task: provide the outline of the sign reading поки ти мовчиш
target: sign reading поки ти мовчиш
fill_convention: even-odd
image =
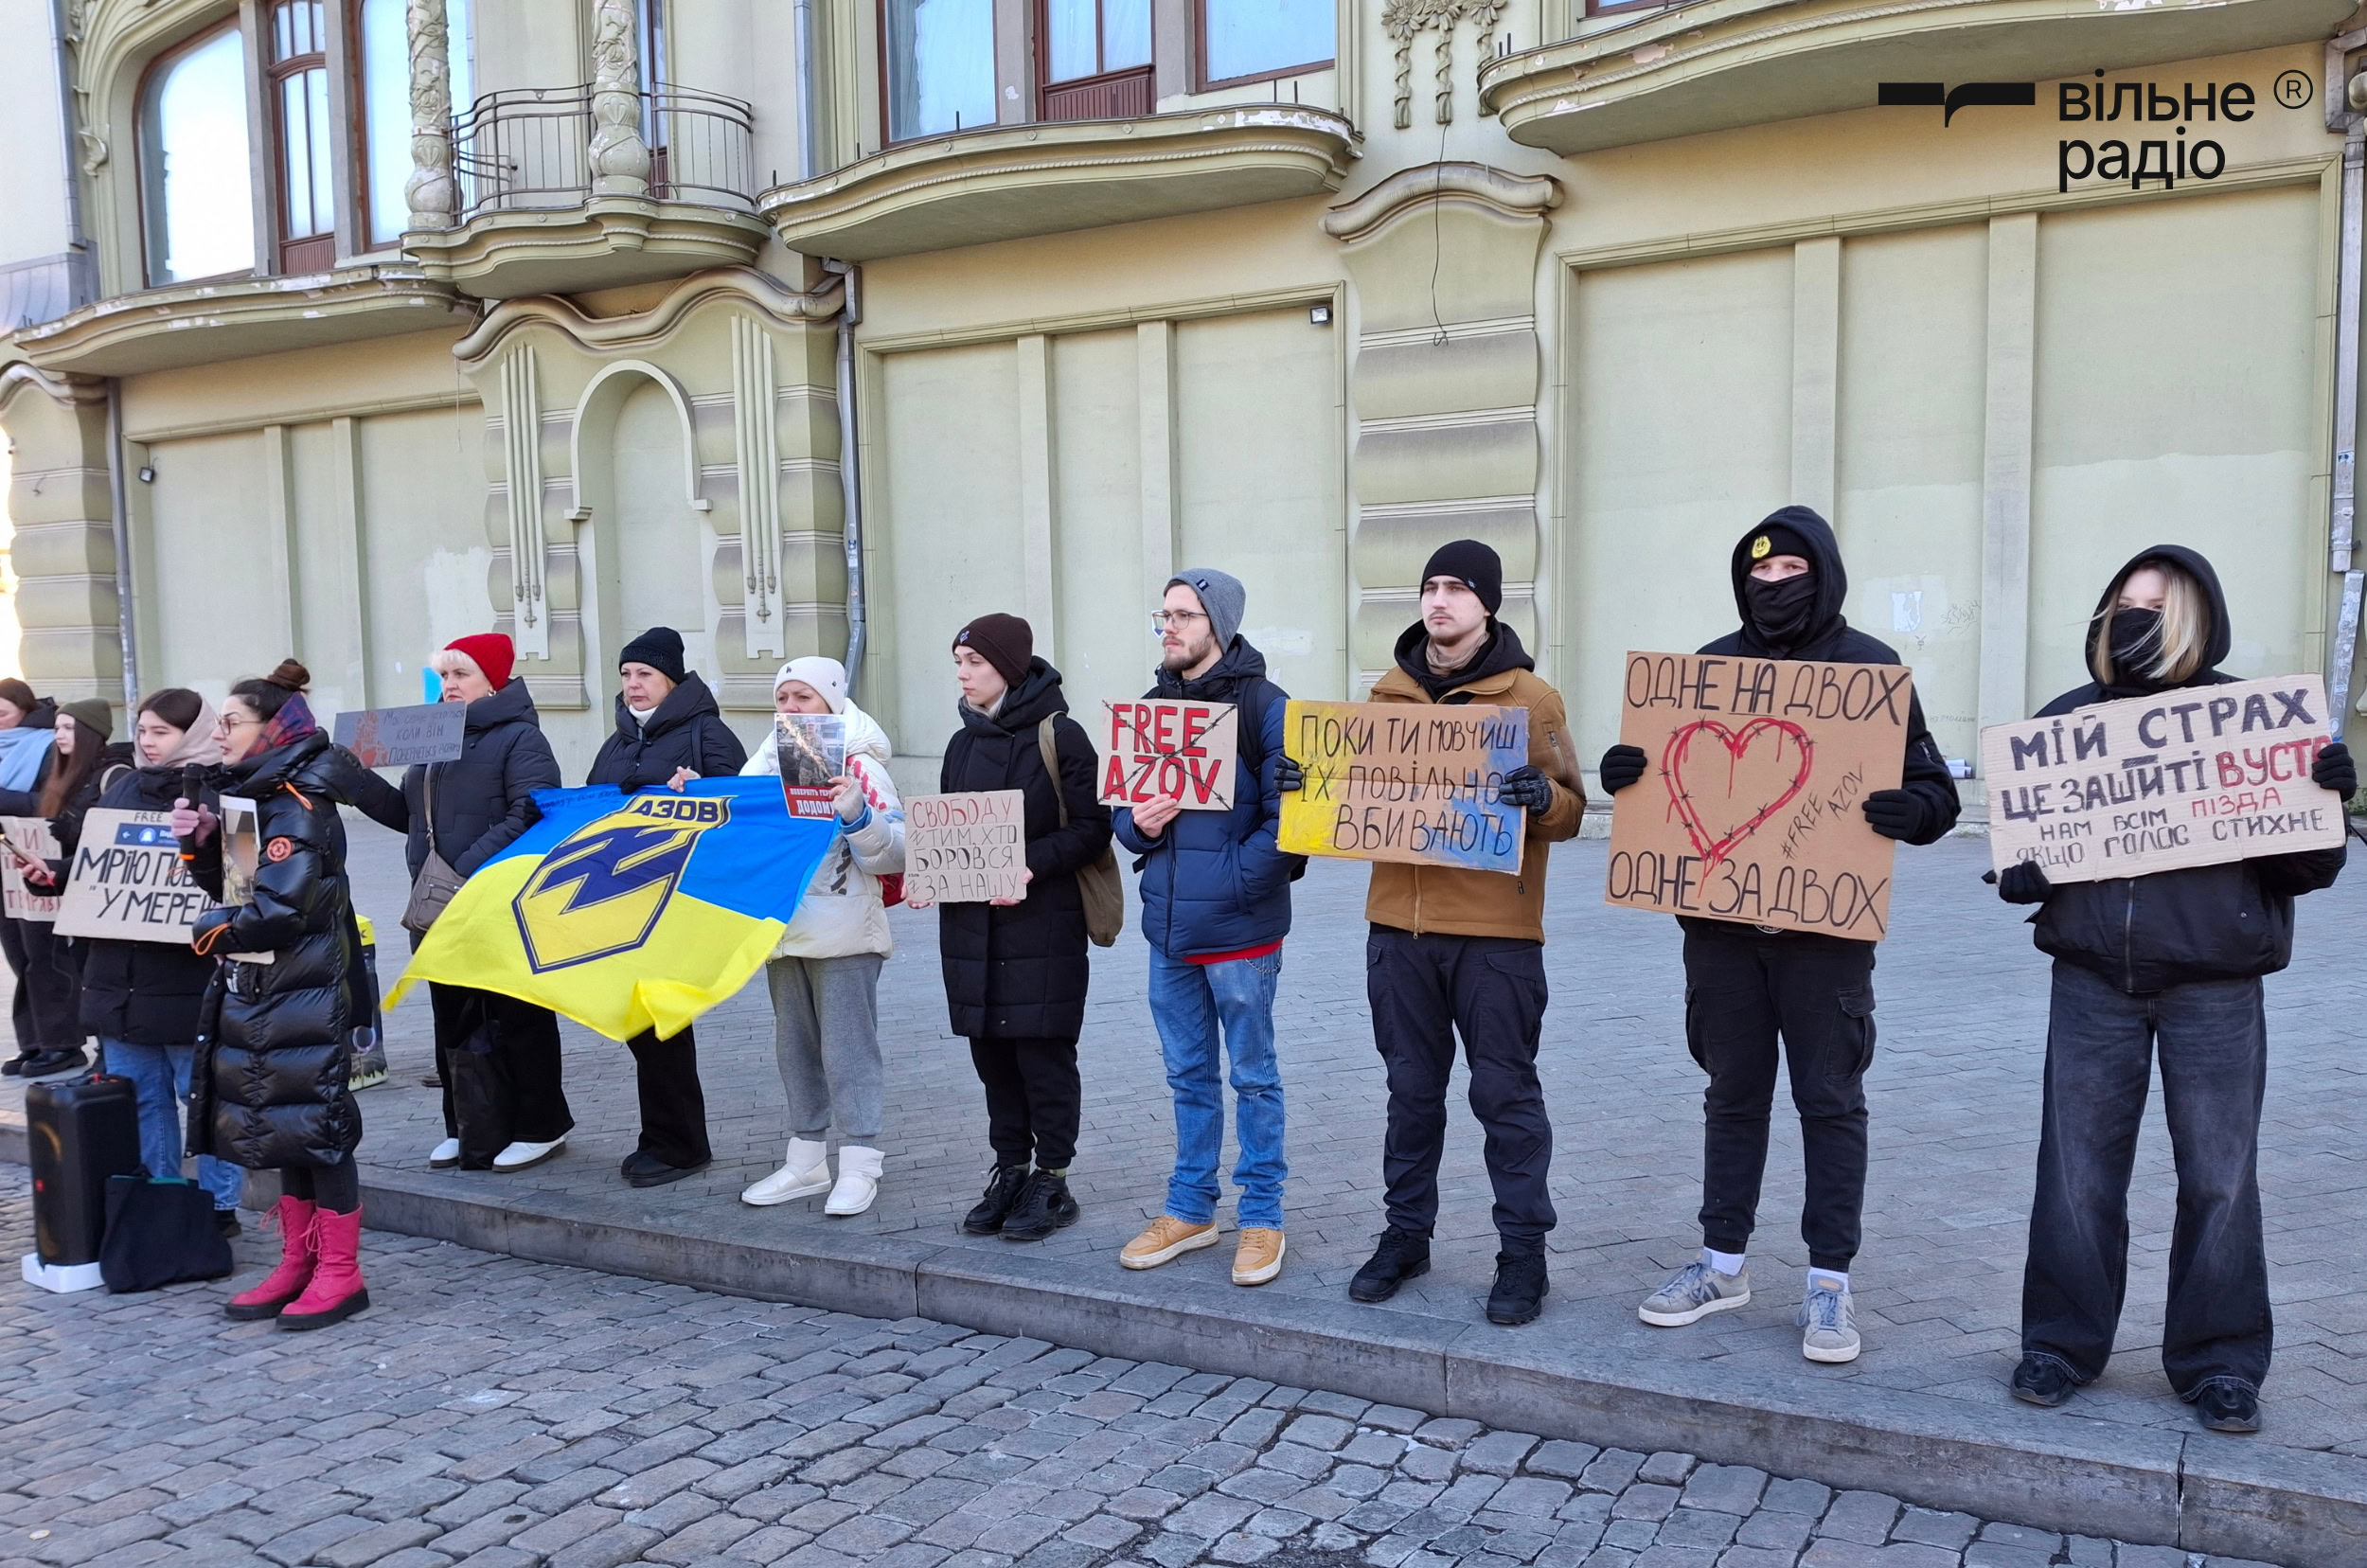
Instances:
[[[2096,881],[2342,845],[2346,826],[2340,798],[2310,778],[2315,758],[2328,743],[2322,680],[2309,674],[2169,690],[1982,730],[1982,773],[1988,791],[1992,864],[2001,871],[2020,861],[2034,862],[2053,882]]]
[[[1503,780],[1528,760],[1528,711],[1522,707],[1293,700],[1286,707],[1286,752],[1303,768],[1304,787],[1283,796],[1278,844],[1284,852],[1513,873],[1521,869],[1526,823],[1524,811],[1501,800]]]

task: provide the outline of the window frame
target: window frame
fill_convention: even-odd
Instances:
[[[268,45],[258,63],[262,81],[275,197],[272,215],[275,276],[298,276],[334,268],[342,242],[339,233],[335,163],[337,137],[332,124],[324,124],[321,138],[308,137],[308,150],[327,162],[329,198],[321,217],[327,224],[301,235],[293,234],[293,207],[285,82],[313,71],[321,73],[325,120],[333,120],[333,111],[327,103],[330,66],[329,29],[335,9],[327,0],[267,0],[259,11]],[[276,58],[277,19],[292,7],[309,5],[317,7],[319,23],[312,52],[283,60]],[[301,246],[318,250],[326,241],[328,253],[325,265],[296,270],[289,257]]]
[[[1604,15],[1623,15],[1648,10],[1666,9],[1682,0],[1583,0],[1581,15],[1587,18]]]
[[[142,265],[140,275],[144,289],[157,289],[265,276],[259,250],[250,238],[250,259],[247,268],[159,282],[156,276],[164,238],[153,229],[151,220],[164,218],[164,212],[151,210],[151,194],[161,196],[162,169],[151,167],[151,124],[155,106],[151,98],[156,78],[184,57],[206,45],[225,32],[240,37],[242,75],[253,59],[245,44],[244,17],[236,11],[174,42],[152,56],[142,69],[133,97],[136,209]],[[252,106],[243,89],[240,100],[240,116],[248,119],[250,150],[253,144]],[[160,143],[153,149],[160,157],[163,150]]]
[[[1205,92],[1303,76],[1338,65],[1340,31],[1337,7],[1333,10],[1334,48],[1330,57],[1259,73],[1216,79],[1207,75],[1209,54],[1207,27],[1209,0],[1190,0],[1192,14],[1192,77],[1194,92]],[[1660,4],[1663,0],[1629,0],[1635,4]]]
[[[891,0],[875,0],[873,9],[880,150],[989,128],[1001,123],[1000,85],[996,86],[996,116],[979,125],[923,132],[901,137],[895,135],[893,100],[891,95],[891,31],[887,12]],[[990,80],[1000,83],[1002,59],[999,54],[1001,25],[1008,0],[990,0],[988,64]],[[1035,103],[1028,103],[1028,123],[1036,123]]]
[[[1154,0],[1146,0],[1146,18],[1148,23],[1150,58],[1139,64],[1111,67],[1107,62],[1106,12],[1111,0],[1090,0],[1095,13],[1095,69],[1076,77],[1057,80],[1051,79],[1051,0],[1032,0],[1032,52],[1039,101],[1044,92],[1056,89],[1065,90],[1102,82],[1110,79],[1148,72],[1155,74],[1158,55]]]

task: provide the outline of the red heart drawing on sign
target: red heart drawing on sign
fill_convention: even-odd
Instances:
[[[1664,749],[1662,775],[1668,784],[1672,806],[1708,869],[1719,864],[1734,848],[1773,816],[1805,787],[1811,770],[1813,746],[1799,724],[1763,717],[1732,731],[1717,721],[1703,720],[1678,729]],[[1796,752],[1796,764],[1785,787],[1763,804],[1753,808],[1748,801],[1766,794],[1765,766],[1744,771],[1745,757],[1755,742],[1771,737],[1775,753],[1771,759],[1780,778],[1784,745],[1788,739]],[[1695,739],[1707,735],[1722,744],[1727,763],[1722,790],[1714,775],[1698,786],[1687,772]],[[1736,792],[1746,792],[1738,807]],[[1747,813],[1735,822],[1736,810]],[[1714,829],[1705,815],[1718,824]]]

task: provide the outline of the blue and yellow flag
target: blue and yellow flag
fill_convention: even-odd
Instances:
[[[627,798],[609,786],[538,793],[542,820],[472,875],[428,931],[393,991],[396,1002],[414,982],[429,980],[499,992],[542,1006],[620,1042],[650,1029],[668,1037],[742,988],[772,952],[838,829],[837,821],[792,818],[776,779],[754,777],[691,780],[682,793],[659,787]]]

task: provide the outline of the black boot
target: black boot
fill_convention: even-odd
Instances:
[[[1542,1299],[1549,1290],[1543,1253],[1498,1253],[1497,1274],[1485,1309],[1488,1322],[1504,1327],[1529,1324],[1540,1314]]]
[[[1003,1222],[1001,1233],[1006,1241],[1023,1242],[1043,1239],[1056,1230],[1073,1224],[1079,1216],[1079,1206],[1069,1191],[1065,1176],[1038,1169],[1030,1176],[1018,1200]]]
[[[988,1236],[1000,1233],[1018,1200],[1030,1173],[1030,1167],[1023,1166],[998,1166],[992,1169],[981,1202],[969,1211],[962,1222],[963,1232],[974,1236]]]
[[[1430,1267],[1430,1238],[1393,1227],[1385,1231],[1372,1258],[1356,1274],[1349,1286],[1350,1299],[1361,1303],[1378,1303],[1391,1298],[1404,1282],[1426,1274]]]
[[[2012,1376],[2010,1389],[2015,1398],[2028,1403],[2049,1408],[2059,1406],[2067,1399],[2076,1385],[2076,1381],[2065,1364],[2052,1355],[2025,1354]]]

